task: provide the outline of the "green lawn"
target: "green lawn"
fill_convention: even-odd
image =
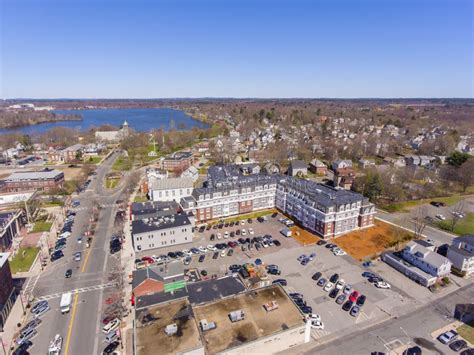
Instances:
[[[453,233],[460,235],[472,233],[474,230],[474,213],[468,213],[466,216],[458,221],[454,229]],[[443,229],[451,232],[451,223],[450,219],[445,221],[441,221],[437,222],[438,228]]]
[[[270,209],[271,210],[266,210],[254,212],[246,214],[239,215],[234,217],[224,219],[225,222],[233,222],[243,220],[251,219],[255,219],[262,216],[269,215],[275,212],[276,212],[276,210]],[[216,224],[217,222],[213,223]]]
[[[137,194],[134,199],[134,202],[147,202],[148,200],[147,196],[144,194]]]
[[[101,161],[103,157],[101,156],[92,156],[88,158],[85,162],[89,164],[97,164]]]
[[[457,331],[461,337],[468,341],[469,343],[474,344],[474,322],[470,322],[472,323],[467,323],[457,328]]]
[[[33,228],[32,233],[47,232],[51,231],[52,223],[48,222],[37,221],[39,222],[35,222],[35,224]]]
[[[106,188],[112,189],[116,187],[117,187],[118,183],[119,185],[120,179],[106,179]]]
[[[131,159],[127,157],[119,156],[115,161],[113,165],[113,170],[118,171],[127,171],[131,170],[133,163]]]
[[[39,251],[39,248],[30,247],[28,248],[20,248],[19,252],[15,256],[10,263],[11,273],[23,272],[28,272],[37,255]]]

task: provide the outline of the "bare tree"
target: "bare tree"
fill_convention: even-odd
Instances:
[[[464,206],[464,201],[461,201],[453,207],[450,212],[451,212],[452,216],[450,226],[450,230],[453,231],[454,231],[456,226],[461,218],[463,218]]]
[[[427,210],[426,206],[425,206],[417,208],[414,212],[414,214],[412,219],[414,224],[414,230],[415,236],[416,238],[420,238],[423,234],[423,232],[428,223],[428,221],[427,216],[428,218]]]

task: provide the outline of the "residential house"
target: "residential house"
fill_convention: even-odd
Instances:
[[[317,159],[313,159],[309,164],[309,170],[313,173],[319,175],[326,175],[327,172],[327,168],[326,164],[321,161]]]
[[[464,275],[470,275],[474,273],[474,234],[466,234],[459,237],[453,239],[451,246],[449,246],[447,253],[447,257],[452,263],[452,269],[459,274]]]
[[[301,160],[292,160],[290,163],[288,170],[288,175],[291,176],[303,176],[307,175],[307,171],[308,167],[307,163]]]
[[[372,159],[360,159],[359,162],[359,166],[360,164],[361,168],[366,169],[370,167],[376,166],[375,165],[375,161]]]
[[[352,162],[351,160],[335,160],[331,165],[332,170],[335,171],[339,169],[351,168],[353,167]]]

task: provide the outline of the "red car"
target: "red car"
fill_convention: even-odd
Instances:
[[[356,291],[354,291],[350,294],[349,299],[350,301],[355,303],[357,300],[359,296],[359,293]]]
[[[232,248],[235,248],[237,245],[238,244],[232,241],[230,241],[229,243],[228,241],[228,246]]]
[[[147,256],[143,256],[145,257],[142,257],[142,261],[145,261],[151,264],[155,262],[154,261],[151,257]]]

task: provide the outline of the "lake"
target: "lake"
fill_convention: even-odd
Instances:
[[[207,124],[196,120],[182,111],[168,108],[139,108],[135,109],[98,109],[76,110],[55,110],[54,113],[63,114],[73,114],[82,116],[82,121],[65,121],[51,122],[11,129],[1,129],[0,133],[6,133],[19,132],[25,134],[30,134],[41,133],[58,126],[87,130],[93,127],[98,127],[105,124],[109,124],[119,128],[126,119],[131,128],[137,131],[147,131],[161,128],[167,131],[173,128],[180,130],[188,130],[194,127],[203,128],[208,128]]]

